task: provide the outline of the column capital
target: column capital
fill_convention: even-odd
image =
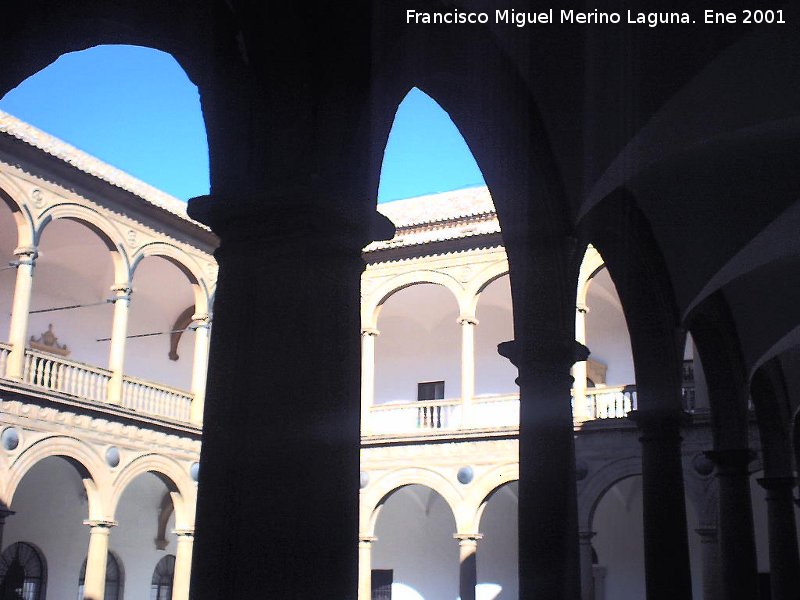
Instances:
[[[195,530],[190,528],[184,529],[173,529],[172,532],[174,534],[179,538],[193,538],[194,536]]]
[[[14,266],[27,265],[33,265],[38,256],[38,246],[21,246],[16,248],[13,253],[18,258],[12,263]]]
[[[130,282],[122,282],[113,284],[110,288],[110,290],[113,294],[113,296],[108,302],[114,303],[119,300],[130,300],[131,295],[133,291],[132,287]]]
[[[597,532],[593,531],[578,531],[579,543],[590,543],[592,538],[596,536]]]
[[[359,547],[365,548],[370,546],[379,539],[376,536],[364,535],[359,535]]]
[[[583,314],[586,314],[590,312],[590,308],[586,304],[582,303],[577,303],[576,306],[576,311]]]
[[[552,336],[550,340],[543,338],[534,343],[523,343],[517,340],[506,341],[498,344],[498,351],[500,355],[508,359],[516,368],[527,366],[542,372],[556,372],[561,373],[568,372],[574,363],[586,360],[590,353],[587,347],[573,339],[556,339]]]
[[[113,527],[117,526],[118,522],[113,520],[93,519],[88,519],[83,521],[83,524],[93,529],[98,529],[108,531]]]
[[[208,313],[198,313],[191,316],[192,321],[189,327],[190,329],[194,330],[202,328],[210,328],[212,319]]]
[[[362,327],[361,331],[361,335],[363,336],[367,336],[376,337],[380,335],[380,331],[378,329],[374,328],[366,327]]]
[[[700,527],[695,529],[695,531],[701,538],[702,543],[712,543],[717,541],[718,537],[718,527]]]
[[[717,467],[718,474],[726,475],[741,474],[746,474],[748,465],[756,458],[756,453],[752,450],[748,448],[737,448],[733,449],[724,449],[707,451],[702,453]]]
[[[261,245],[278,245],[293,252],[299,248],[344,249],[360,254],[363,248],[373,241],[392,239],[395,234],[395,226],[390,220],[375,209],[364,209],[364,214],[357,214],[351,202],[333,202],[328,197],[323,203],[313,190],[295,188],[258,193],[248,193],[230,197],[204,195],[189,199],[187,210],[191,217],[210,227],[223,241],[222,247],[227,241],[246,242],[257,242]]]
[[[469,546],[470,545],[477,545],[477,542],[483,538],[483,533],[456,533],[452,535],[454,539],[458,540],[459,545]]]
[[[460,315],[456,321],[461,325],[477,325],[480,323],[475,316],[467,315]]]

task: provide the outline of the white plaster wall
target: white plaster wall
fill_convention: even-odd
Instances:
[[[620,301],[607,269],[603,269],[590,281],[587,297],[587,304],[589,311],[586,316],[586,344],[590,350],[592,358],[607,365],[606,381],[608,385],[625,385],[635,383],[635,377],[630,340]]]
[[[375,404],[390,402],[414,402],[417,398],[417,382],[445,380],[445,398],[459,398],[461,394],[461,331],[457,319],[459,315],[457,303],[452,293],[442,286],[430,284],[420,284],[401,290],[389,298],[382,308],[378,320],[378,328],[381,332],[375,343]]]
[[[40,244],[40,254],[35,267],[31,304],[32,310],[101,302],[113,296],[110,290],[115,278],[110,253],[96,234],[77,222],[61,219],[50,223],[44,230]],[[188,278],[178,268],[161,258],[152,257],[141,262],[132,282],[134,291],[129,312],[128,335],[171,331],[180,312],[195,302]],[[66,344],[70,351],[68,359],[104,368],[108,366],[110,342],[96,340],[110,337],[114,308],[113,304],[108,303],[97,306],[29,315],[29,334],[38,337],[52,324],[61,344]],[[190,388],[194,346],[194,332],[186,332],[181,338],[178,361],[168,360],[170,335],[128,339],[126,346],[125,374],[186,390]],[[0,339],[7,342],[16,275],[15,270],[0,271]],[[10,211],[2,204],[0,213],[0,268],[12,259],[16,240]]]
[[[10,508],[17,513],[7,518],[3,539],[3,550],[16,541],[25,541],[37,547],[44,556],[47,570],[46,600],[76,600],[80,570],[88,550],[89,528],[81,523],[88,518],[88,507],[82,482],[76,470],[64,459],[57,457],[49,457],[36,464],[21,481]]]
[[[475,330],[475,395],[518,393],[518,386],[514,383],[518,372],[509,360],[499,355],[497,344],[514,339],[512,307],[509,277],[503,276],[489,285],[481,292],[477,306],[476,317],[479,322]]]
[[[495,584],[500,586],[500,593],[491,600],[517,600],[519,592],[518,583],[518,484],[514,482],[500,488],[490,499],[481,518],[480,531],[485,537],[479,542],[477,556],[478,584]]]
[[[76,600],[80,571],[88,550],[89,528],[81,523],[88,517],[88,507],[82,482],[76,470],[63,458],[49,457],[36,464],[22,480],[11,507],[17,514],[7,518],[3,542],[4,549],[16,541],[25,541],[33,544],[42,551],[47,567],[47,600]],[[146,600],[149,596],[150,583],[155,565],[166,553],[175,554],[174,518],[167,527],[169,544],[165,552],[155,549],[158,508],[166,488],[158,478],[150,474],[145,474],[133,480],[123,495],[116,516],[119,525],[111,529],[108,548],[117,555],[124,578],[124,598]]]
[[[602,497],[595,512],[592,530],[596,532],[592,543],[598,556],[598,565],[606,567],[605,597],[611,600],[639,600],[645,597],[645,579],[642,504],[642,476],[635,476],[617,482]],[[699,526],[694,508],[687,501],[686,510],[693,598],[702,598],[702,551],[699,536],[694,532]]]
[[[169,543],[165,550],[158,550],[155,545],[157,530],[157,518],[162,499],[168,488],[153,474],[146,473],[132,481],[122,496],[117,513],[118,526],[113,529],[110,541],[111,550],[117,554],[124,567],[126,581],[125,598],[147,600],[149,596],[151,579],[157,563],[167,554],[176,554],[176,536],[171,532],[174,527],[174,514],[170,519],[166,530]]]
[[[423,486],[415,485],[402,488],[393,494],[382,508],[376,524],[376,535],[378,539],[373,546],[372,569],[393,569],[395,582],[404,584],[414,589],[426,600],[454,600],[458,597],[459,574],[459,554],[457,541],[453,538],[455,523],[451,512],[445,501],[434,492]]]
[[[592,541],[598,557],[598,565],[606,567],[605,598],[617,600],[638,600],[645,597],[643,529],[642,524],[641,477],[631,477],[617,483],[608,490],[600,501],[595,512],[592,529],[596,534]]]

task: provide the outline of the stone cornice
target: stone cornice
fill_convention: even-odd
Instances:
[[[168,455],[183,454],[187,458],[195,458],[199,455],[201,442],[199,432],[189,435],[178,430],[173,433],[155,429],[147,424],[133,424],[115,419],[109,414],[107,419],[90,414],[62,410],[49,406],[26,403],[14,400],[0,400],[0,411],[3,423],[34,431],[55,433],[72,437],[77,435],[83,439],[142,450],[161,451]]]

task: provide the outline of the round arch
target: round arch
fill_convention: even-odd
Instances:
[[[372,291],[362,303],[362,327],[377,329],[380,310],[390,297],[407,288],[415,285],[430,284],[442,286],[451,292],[456,302],[460,314],[464,314],[465,303],[465,288],[451,276],[437,271],[427,270],[420,270],[400,274],[388,280]]]
[[[4,499],[7,506],[13,507],[13,498],[24,476],[41,460],[51,457],[60,457],[65,459],[75,468],[82,480],[87,493],[88,503],[88,518],[94,520],[108,520],[108,502],[110,490],[110,483],[104,462],[91,445],[76,438],[66,436],[54,435],[37,441],[23,450],[12,463],[9,470]]]
[[[191,256],[179,247],[165,242],[153,242],[144,245],[137,249],[132,258],[130,273],[131,280],[133,280],[137,268],[145,258],[158,257],[165,259],[180,270],[186,277],[193,290],[195,301],[195,313],[207,313],[209,305],[209,289],[201,268]]]
[[[480,532],[480,523],[485,509],[492,496],[504,486],[519,480],[519,462],[500,465],[485,473],[473,483],[469,492],[465,498],[464,503],[468,508],[466,510],[474,515],[473,521],[470,527],[470,532]]]
[[[192,529],[194,525],[194,487],[189,480],[188,472],[184,469],[174,460],[155,454],[146,454],[135,459],[126,465],[113,480],[113,485],[109,504],[110,514],[115,514],[121,498],[130,483],[139,476],[148,473],[152,473],[164,483],[172,499],[175,512],[175,527],[181,529]]]
[[[467,315],[475,316],[481,293],[493,283],[505,276],[510,276],[508,263],[505,259],[491,264],[484,269],[467,285],[466,291],[466,305]]]
[[[115,282],[125,282],[129,280],[130,266],[130,260],[123,246],[118,240],[122,240],[122,235],[112,222],[96,210],[76,203],[60,203],[45,209],[39,216],[40,222],[34,233],[34,243],[39,246],[41,238],[49,224],[60,219],[70,220],[81,224],[98,237],[110,253],[114,269]]]
[[[388,473],[366,488],[361,492],[359,517],[361,535],[373,536],[378,516],[382,507],[392,494],[401,488],[411,485],[419,485],[429,488],[437,493],[444,499],[452,514],[458,531],[469,521],[464,514],[464,503],[461,495],[453,483],[440,473],[432,470],[419,467],[397,469]]]
[[[578,518],[579,528],[590,532],[595,511],[604,494],[616,483],[624,479],[635,476],[640,476],[642,472],[640,456],[631,456],[619,459],[605,465],[593,474],[579,490],[578,497]]]

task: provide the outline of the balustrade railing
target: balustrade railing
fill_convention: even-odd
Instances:
[[[519,394],[477,396],[472,399],[469,412],[465,413],[461,399],[379,404],[371,406],[369,432],[375,434],[414,433],[441,430],[487,429],[519,426]],[[616,419],[625,417],[632,410],[637,409],[636,386],[621,386],[590,388],[585,391],[587,415],[582,418],[576,413],[577,420],[596,419]]]
[[[73,396],[97,402],[105,402],[107,398],[107,388],[111,375],[110,371],[84,364],[64,359],[64,358],[30,349],[26,349],[23,376],[23,381],[30,385],[67,394]]]
[[[140,380],[125,376],[123,381],[122,406],[146,414],[159,416],[178,421],[189,421],[191,405],[193,398],[192,394],[181,390]]]
[[[482,428],[489,428],[513,426],[519,426],[519,411],[520,403],[518,394],[507,394],[505,395],[494,395],[478,396],[473,399],[470,423],[471,427]]]
[[[637,404],[636,387],[632,385],[628,386],[624,386],[597,388],[590,388],[586,390],[586,396],[590,410],[590,416],[594,419],[606,419],[623,418],[631,411],[637,409]]]
[[[26,348],[24,362],[23,383],[39,388],[94,402],[108,403],[108,389],[112,374],[109,370],[69,360],[59,356]],[[122,406],[145,415],[185,422],[189,421],[193,394],[174,388],[126,376],[123,379]],[[9,344],[0,343],[0,377],[5,377],[6,365],[12,348]]]
[[[461,404],[460,400],[442,400],[420,401],[408,403],[391,403],[375,405],[371,410],[371,428],[376,433],[409,433],[424,430],[451,430],[458,429],[461,424]]]

